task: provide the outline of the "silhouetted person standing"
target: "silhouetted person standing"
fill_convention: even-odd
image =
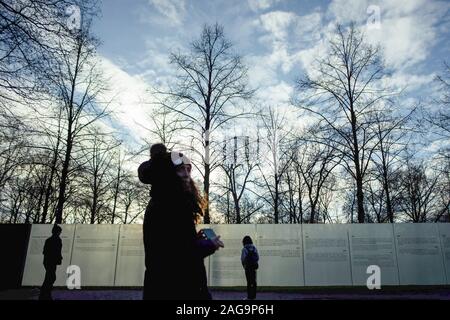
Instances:
[[[205,239],[202,234],[196,231],[196,224],[203,213],[203,200],[191,176],[192,167],[189,158],[179,152],[169,152],[163,144],[155,144],[150,149],[151,158],[140,165],[138,169],[138,175],[141,182],[151,185],[150,200],[145,213],[143,229],[145,256],[145,268],[143,299],[148,300],[208,300],[212,298],[207,286],[206,270],[204,264],[204,258],[214,253],[220,247],[224,246],[219,237],[212,239]]]
[[[52,296],[51,294],[53,287],[53,285],[56,280],[56,271],[57,265],[61,265],[63,259],[61,254],[62,248],[62,241],[60,237],[62,230],[59,226],[55,224],[52,230],[52,236],[47,239],[45,243],[43,251],[44,259],[43,263],[46,271],[45,278],[41,288],[40,293],[39,300],[52,300]]]
[[[253,243],[251,237],[247,235],[243,239],[243,247],[241,257],[241,261],[243,266],[245,270],[245,274],[247,282],[247,299],[252,300],[256,298],[257,281],[256,280],[256,271],[258,268],[259,255],[257,250]]]

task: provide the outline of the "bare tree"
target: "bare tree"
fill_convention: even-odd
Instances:
[[[373,210],[377,213],[377,218],[378,222],[384,222],[384,218],[380,217],[385,210],[387,219],[390,223],[394,222],[393,190],[392,191],[393,180],[397,176],[396,173],[399,167],[400,156],[408,142],[408,136],[413,130],[407,127],[409,121],[414,112],[414,109],[405,116],[401,115],[395,115],[392,110],[386,110],[379,112],[373,114],[374,124],[374,131],[376,135],[377,146],[374,151],[372,157],[372,162],[374,167],[371,173],[380,185],[382,190],[374,190],[374,183],[366,183],[369,187],[370,199],[369,201]]]
[[[120,144],[119,142],[109,139],[107,134],[101,134],[99,130],[94,129],[91,133],[92,139],[89,144],[85,143],[85,148],[83,149],[86,159],[88,160],[85,166],[87,173],[85,177],[86,192],[89,191],[90,204],[90,223],[93,224],[97,221],[102,210],[105,210],[110,200],[108,196],[113,182],[111,175],[112,151],[117,148]]]
[[[142,184],[137,181],[134,176],[129,173],[124,178],[123,186],[120,198],[120,201],[123,207],[123,213],[121,219],[124,224],[128,224],[134,221],[142,214],[146,207],[141,206],[140,207],[138,203],[140,198],[142,198],[142,194],[146,194],[148,199],[148,189]]]
[[[39,88],[39,76],[36,71],[42,71],[43,62],[48,59],[53,49],[50,40],[51,36],[55,34],[60,22],[56,14],[63,6],[67,6],[67,2],[63,1],[26,1],[0,0],[0,105],[5,108],[7,102],[18,101],[20,97],[26,97],[31,94],[34,90]]]
[[[60,61],[57,74],[50,79],[55,89],[55,94],[60,100],[61,106],[63,113],[65,137],[64,142],[65,147],[59,189],[58,203],[56,209],[56,223],[62,223],[64,203],[66,199],[65,195],[67,186],[74,144],[77,143],[81,133],[96,121],[107,115],[106,111],[107,105],[102,107],[97,98],[106,90],[105,84],[97,64],[95,53],[97,42],[89,33],[89,20],[68,42],[60,43]]]
[[[436,81],[440,84],[441,92],[441,97],[435,102],[442,107],[434,114],[428,116],[427,119],[434,127],[438,129],[436,133],[439,137],[446,138],[450,137],[450,114],[449,110],[450,102],[450,66],[446,63],[444,63],[444,72],[440,75],[436,77]]]
[[[21,222],[21,213],[23,212],[23,208],[26,198],[26,182],[24,178],[25,177],[15,176],[12,180],[8,189],[9,193],[8,196],[10,213],[9,214],[9,223],[17,223]]]
[[[337,178],[334,174],[328,178],[327,184],[322,188],[321,193],[319,198],[318,209],[319,209],[318,214],[322,219],[323,223],[340,223],[339,217],[335,216],[334,220],[331,215],[332,211],[331,210],[331,205],[333,201],[336,194],[337,188],[333,187],[337,184]]]
[[[21,155],[24,151],[24,147],[25,143],[23,137],[20,133],[21,125],[17,124],[18,127],[3,131],[0,135],[0,191],[4,188],[5,184],[13,177],[14,171],[20,163],[22,157]],[[0,192],[0,200],[1,198],[1,191]]]
[[[424,222],[437,221],[442,214],[446,212],[447,208],[439,208],[438,177],[435,173],[427,172],[427,169],[423,161],[416,161],[408,151],[405,156],[404,170],[402,168],[400,177],[396,183],[396,187],[400,190],[400,198],[398,202],[399,209],[405,218],[415,223]]]
[[[113,168],[115,172],[115,175],[113,179],[112,186],[112,202],[113,200],[111,215],[111,223],[114,224],[117,213],[118,200],[124,180],[124,176],[125,174],[123,166],[125,161],[125,157],[121,154],[120,150],[113,154]]]
[[[231,139],[224,141],[223,154],[223,160],[221,165],[221,169],[225,175],[226,184],[219,186],[226,191],[227,197],[227,219],[228,223],[234,223],[238,224],[242,223],[243,219],[248,218],[257,211],[252,210],[250,213],[242,212],[242,202],[244,194],[249,191],[247,189],[251,183],[252,171],[257,167],[257,156],[255,157],[257,150],[250,145],[250,138],[247,136],[240,139],[236,136]],[[232,203],[233,213],[233,218],[232,220],[229,205],[230,201]],[[238,142],[242,139],[241,143]]]
[[[150,116],[151,121],[152,125],[148,128],[144,128],[149,132],[151,136],[150,140],[145,139],[146,144],[143,149],[148,152],[149,147],[156,141],[163,144],[167,146],[168,149],[173,149],[177,145],[182,143],[177,135],[185,127],[186,121],[181,118],[180,114],[173,112],[165,106],[161,105],[159,109],[155,110]]]
[[[446,156],[445,158],[441,160],[441,165],[439,166],[438,173],[439,177],[438,184],[438,199],[439,205],[438,203],[439,208],[438,212],[436,216],[436,221],[442,220],[446,222],[450,222],[450,156]]]
[[[176,53],[171,53],[171,62],[179,72],[175,86],[165,92],[157,91],[167,98],[160,100],[160,104],[180,115],[186,130],[191,130],[191,146],[194,152],[201,160],[198,166],[203,178],[203,188],[206,205],[204,219],[205,224],[210,222],[209,207],[210,177],[211,173],[217,166],[211,151],[214,131],[222,127],[236,118],[245,116],[247,113],[236,107],[236,103],[242,100],[248,100],[252,95],[253,91],[247,88],[247,68],[243,65],[241,57],[234,54],[232,45],[225,37],[222,26],[216,24],[212,26],[205,26],[199,39],[192,42],[188,54]]]
[[[273,209],[273,219],[274,223],[279,223],[283,197],[285,192],[282,188],[285,174],[289,168],[294,153],[290,147],[290,133],[286,125],[286,118],[273,108],[269,108],[267,114],[261,116],[264,133],[261,144],[265,149],[259,152],[260,156],[257,163],[262,180],[262,185],[268,194],[267,196],[263,195],[264,201]]]
[[[61,168],[61,154],[63,150],[63,129],[62,108],[58,108],[55,110],[56,114],[40,115],[33,120],[33,127],[28,144],[29,148],[36,151],[42,156],[39,157],[38,164],[42,166],[41,170],[44,175],[45,187],[42,211],[40,222],[46,224],[51,203],[56,197],[58,178],[58,172]],[[50,109],[48,106],[46,109]]]
[[[97,0],[91,0],[82,1],[76,0],[57,0],[47,1],[25,0],[0,0],[0,109],[8,108],[7,104],[13,102],[23,103],[23,99],[33,98],[38,99],[43,98],[42,93],[48,93],[45,75],[52,71],[54,60],[58,50],[58,40],[66,38],[70,31],[69,16],[65,14],[68,9],[78,10],[82,13],[87,15],[95,13],[97,9]]]
[[[382,99],[387,98],[386,90],[382,88],[377,88],[377,82],[383,75],[383,66],[380,57],[379,49],[365,43],[363,35],[357,31],[356,26],[352,23],[347,30],[339,24],[336,29],[335,37],[329,42],[330,47],[327,57],[317,60],[313,72],[305,75],[298,82],[298,88],[307,96],[298,103],[303,110],[317,117],[322,130],[329,133],[326,137],[333,143],[333,147],[344,155],[343,162],[347,170],[355,181],[357,202],[358,222],[364,222],[365,217],[363,184],[373,151],[376,146],[375,139],[376,135],[372,130],[372,115]],[[327,139],[320,142],[327,144]]]
[[[309,217],[308,222],[313,223],[317,222],[318,218],[320,199],[324,190],[329,182],[335,167],[340,164],[341,159],[334,148],[328,145],[315,144],[306,141],[302,143],[294,159],[295,167],[300,173],[305,184],[309,203]]]
[[[445,143],[450,137],[450,114],[449,110],[450,102],[450,67],[448,63],[444,61],[444,71],[436,79],[440,85],[441,89],[441,96],[436,102],[439,107],[438,111],[427,117],[428,120],[436,130],[434,130],[438,140],[443,140],[443,146],[438,152],[438,165],[439,179],[438,186],[440,197],[441,206],[442,210],[438,213],[438,219],[439,219],[446,214],[446,221],[450,221],[450,147]]]
[[[39,201],[41,188],[39,188],[37,176],[38,169],[36,165],[21,165],[16,168],[17,173],[10,179],[4,189],[4,193],[6,194],[9,201],[6,207],[3,208],[3,212],[8,209],[9,213],[8,223],[30,223],[36,220],[36,217],[39,213]]]
[[[286,172],[285,178],[285,183],[287,187],[286,194],[287,200],[283,204],[289,216],[288,223],[303,223],[305,212],[304,203],[304,199],[306,196],[306,187],[301,174],[297,167],[297,163],[294,159],[292,163]]]

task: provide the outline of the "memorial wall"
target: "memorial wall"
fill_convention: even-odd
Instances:
[[[79,266],[81,270],[81,282],[83,286],[114,286],[114,280],[118,250],[119,233],[120,225],[76,225],[71,263],[71,264]]]
[[[353,285],[366,285],[367,277],[367,266],[372,265],[378,265],[382,271],[381,276],[381,285],[399,285],[398,268],[393,229],[391,224],[355,224],[348,227],[349,234],[351,266]]]
[[[438,224],[398,224],[394,226],[394,232],[396,240],[396,249],[398,262],[400,285],[437,285],[446,283],[446,276],[444,270],[444,263],[439,235]]]
[[[241,262],[242,238],[246,235],[250,235],[258,249],[260,256],[258,279],[258,286],[365,286],[368,276],[367,267],[371,265],[379,266],[381,273],[381,285],[439,285],[450,284],[450,224],[323,224],[285,225],[254,224],[250,225],[198,225],[197,229],[211,227],[219,235],[226,246],[204,260],[209,286],[219,287],[246,286],[244,271]],[[81,286],[110,286],[133,287],[142,286],[144,277],[144,251],[142,239],[142,225],[61,225],[63,230],[61,236],[63,244],[63,264],[57,268],[57,286],[64,286],[67,278],[66,270],[69,265],[78,265],[81,271]],[[27,286],[37,286],[42,284],[45,272],[42,264],[43,258],[42,252],[45,241],[51,234],[52,225],[32,225],[22,285]]]
[[[225,247],[215,252],[216,253],[209,257],[209,286],[239,286],[246,284],[244,271],[241,262],[242,239],[245,235],[249,235],[252,239],[256,239],[256,225],[252,224],[244,224],[240,225],[227,225],[210,225],[210,227],[214,229],[216,234],[220,235]]]
[[[450,284],[450,231],[449,224],[438,224],[438,229],[441,241],[441,245],[445,270],[446,276],[447,284]]]
[[[257,235],[255,244],[259,252],[260,257],[258,275],[258,284],[261,286],[304,286],[303,258],[302,257],[303,253],[301,231],[298,225],[282,225],[278,224],[266,225],[260,224],[255,226]],[[242,274],[242,266],[240,271]]]
[[[142,230],[142,225],[120,225],[118,250],[114,286],[141,286],[144,280],[145,266],[145,259]]]
[[[53,225],[45,224],[36,224],[32,226],[28,246],[26,261],[22,280],[22,284],[31,286],[42,285],[45,275],[45,270],[43,266],[43,250],[46,239],[51,236],[51,232]],[[57,268],[55,286],[64,286],[66,282],[66,269],[71,263],[71,259],[74,235],[75,225],[60,225],[62,229],[60,237],[62,241],[62,264]]]
[[[305,278],[305,286],[351,286],[352,282],[350,264],[350,257],[348,236],[347,232],[348,226],[343,224],[337,225],[303,225],[304,262]]]

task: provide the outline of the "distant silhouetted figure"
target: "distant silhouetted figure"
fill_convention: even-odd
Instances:
[[[61,254],[62,248],[62,241],[59,237],[62,231],[61,227],[55,224],[52,230],[52,236],[47,239],[44,246],[43,252],[44,258],[43,262],[46,272],[45,278],[41,288],[40,293],[39,300],[52,300],[52,296],[51,294],[53,287],[53,285],[56,280],[56,271],[57,265],[61,265],[63,259]]]
[[[243,246],[241,257],[241,261],[244,268],[247,282],[247,299],[252,300],[256,298],[257,281],[256,280],[256,271],[258,268],[259,255],[257,250],[253,243],[251,237],[247,235],[243,239]]]

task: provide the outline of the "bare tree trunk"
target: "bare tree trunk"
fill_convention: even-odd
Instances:
[[[231,219],[230,201],[230,192],[227,188],[227,209],[226,220],[228,224],[230,223]]]
[[[234,208],[235,206],[236,222],[237,224],[241,224],[242,223],[241,218],[241,211],[238,198],[237,198],[235,194],[233,192]]]
[[[356,192],[357,200],[357,212],[358,222],[360,223],[364,223],[365,219],[364,200],[363,188],[363,184],[361,172],[359,168],[357,166],[356,171],[356,182],[357,188]]]
[[[390,190],[390,185],[388,179],[387,172],[386,163],[383,163],[383,186],[386,196],[386,205],[387,215],[390,223],[394,223],[394,217],[392,205]]]
[[[74,118],[74,99],[79,68],[80,57],[81,55],[82,45],[78,43],[77,51],[75,67],[75,71],[72,79],[70,85],[70,98],[67,105],[68,113],[68,122],[66,142],[66,148],[62,171],[61,174],[61,179],[59,187],[59,193],[55,216],[55,224],[62,224],[63,210],[65,199],[66,194],[65,193],[67,185],[67,180],[68,176],[71,157],[73,144],[73,129],[72,127],[76,118]]]
[[[206,224],[210,224],[210,219],[209,206],[210,208],[209,200],[210,180],[210,167],[209,163],[205,163],[204,168],[204,198],[205,202],[204,217],[204,223]]]
[[[69,123],[67,138],[66,142],[67,146],[61,174],[61,180],[59,186],[59,192],[58,199],[55,216],[55,224],[62,224],[63,209],[65,200],[66,192],[67,181],[72,149],[72,130],[71,123]]]
[[[279,190],[279,181],[277,177],[277,174],[275,174],[274,181],[275,185],[274,186],[275,189],[274,194],[274,223],[277,224],[279,223],[279,195],[280,197]]]
[[[36,210],[36,214],[35,214],[33,219],[33,223],[38,223],[40,219],[40,212],[44,195],[44,191],[41,187],[40,189],[39,193],[39,197],[37,205],[35,209]]]
[[[357,122],[355,113],[353,107],[353,99],[350,99],[351,124],[352,133],[353,137],[353,160],[355,167],[355,172],[357,203],[358,223],[364,223],[365,219],[364,201],[363,182],[363,177],[361,169],[358,139],[357,130]],[[351,86],[349,78],[348,82],[348,86]]]
[[[54,153],[52,161],[51,166],[50,174],[45,194],[41,223],[46,223],[47,216],[50,203],[50,199],[53,189],[53,180],[56,173],[57,167],[57,161],[60,139],[58,135],[58,140],[55,152]]]
[[[98,203],[97,205],[98,197],[98,191],[95,189],[94,188],[93,197],[91,210],[91,214],[90,223],[93,224],[95,223],[95,219],[97,215],[97,209]],[[96,178],[98,177],[94,177],[94,180],[98,179]],[[96,182],[93,183],[96,185]]]
[[[119,164],[117,172],[116,182],[114,190],[113,201],[113,207],[112,212],[111,223],[114,224],[116,210],[117,206],[117,202],[119,193],[119,189],[121,176],[121,168],[120,164]]]
[[[127,224],[128,217],[129,213],[129,209],[130,205],[126,205],[125,208],[125,215],[124,224]]]
[[[50,201],[51,196],[53,191],[53,182],[55,175],[57,171],[58,156],[59,152],[59,148],[61,141],[61,122],[62,118],[61,115],[62,109],[60,107],[58,117],[58,129],[56,145],[53,150],[53,157],[52,159],[49,178],[47,182],[47,186],[45,194],[43,210],[42,215],[41,223],[45,223],[47,218]]]

